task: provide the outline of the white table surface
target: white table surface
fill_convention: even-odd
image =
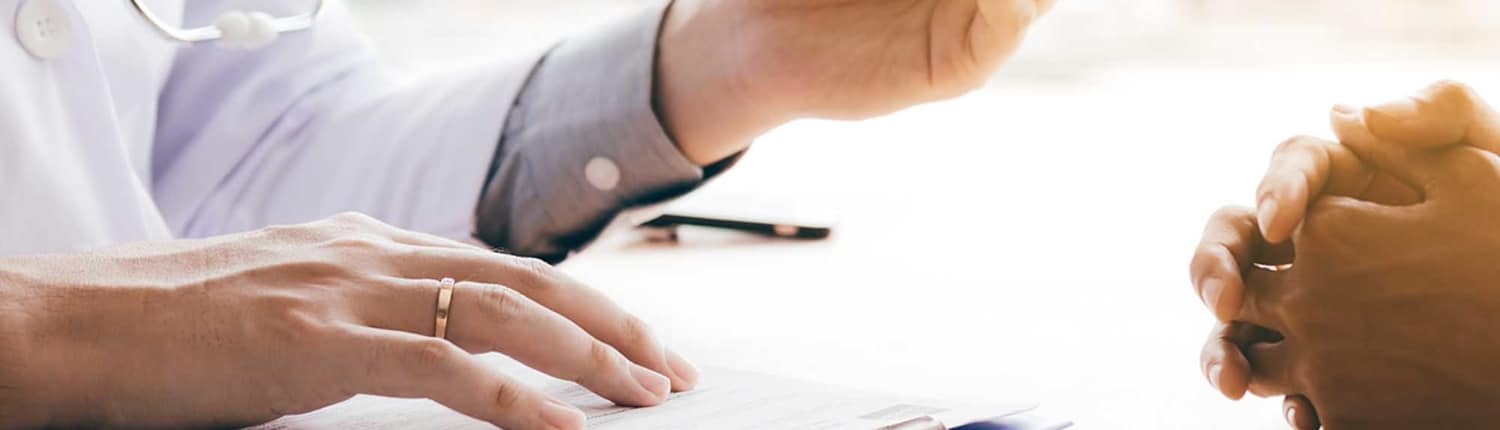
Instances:
[[[1140,429],[1283,429],[1278,399],[1224,400],[1206,385],[1198,370],[1198,349],[1212,320],[1192,293],[1185,268],[1205,219],[1220,204],[1248,203],[1273,146],[1294,134],[1326,135],[1326,112],[1334,102],[1367,103],[1401,95],[1439,78],[1461,78],[1487,90],[1500,91],[1500,68],[1493,64],[1368,65],[1252,69],[1129,68],[1089,82],[1007,85],[1003,75],[994,86],[967,97],[861,123],[805,122],[792,124],[763,138],[741,165],[694,197],[699,203],[730,200],[800,203],[802,209],[837,210],[842,215],[832,240],[791,243],[701,230],[685,230],[680,245],[647,244],[630,235],[615,235],[563,265],[567,271],[605,291],[650,322],[681,352],[701,362],[878,390],[975,400],[1030,399],[1042,402],[1041,414],[1076,421],[1081,428]]]

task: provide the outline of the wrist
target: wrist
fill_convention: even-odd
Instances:
[[[148,313],[133,309],[164,289],[106,284],[110,270],[95,270],[107,264],[93,257],[77,255],[0,258],[0,332],[0,392],[0,429],[14,424],[20,428],[49,427],[93,427],[108,424],[125,411],[118,407],[120,401],[126,399],[119,388],[131,386],[130,379],[140,376],[129,368],[139,361],[131,352],[151,349],[134,341],[141,338],[132,331],[151,324]]]
[[[700,166],[710,165],[745,149],[754,138],[792,119],[792,105],[776,94],[761,90],[745,53],[750,42],[739,30],[744,28],[746,15],[737,11],[742,2],[709,0],[676,0],[669,8],[662,22],[659,36],[654,91],[657,108],[664,126],[687,158]]]

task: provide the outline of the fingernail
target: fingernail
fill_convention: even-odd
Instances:
[[[641,366],[632,364],[631,369],[632,377],[636,380],[640,387],[646,391],[651,396],[651,400],[658,401],[663,400],[671,389],[670,381],[666,377]]]
[[[1357,113],[1357,109],[1351,106],[1343,104],[1337,104],[1333,106],[1333,111],[1342,114],[1349,115]]]
[[[1277,212],[1279,204],[1275,198],[1270,196],[1260,201],[1257,206],[1257,220],[1260,230],[1264,236],[1269,236],[1270,231],[1274,217]]]
[[[1419,113],[1420,107],[1416,100],[1409,98],[1401,99],[1376,105],[1372,107],[1366,108],[1366,112],[1373,112],[1393,118],[1415,118]]]
[[[541,410],[541,416],[546,423],[554,429],[568,430],[583,429],[586,422],[587,418],[582,411],[570,405],[565,404],[555,399],[548,398]]]
[[[1296,407],[1288,407],[1285,412],[1285,417],[1287,422],[1291,427],[1295,429],[1299,428],[1297,424],[1296,417]]]
[[[1217,300],[1222,290],[1222,283],[1216,279],[1211,278],[1204,281],[1201,287],[1201,299],[1207,308],[1216,315],[1218,314],[1217,305]]]
[[[1208,366],[1207,376],[1210,384],[1216,389],[1220,389],[1220,379],[1222,368],[1221,364],[1217,362],[1213,362]]]
[[[676,379],[674,388],[678,391],[685,391],[694,388],[700,375],[698,368],[692,363],[673,351],[669,349],[666,352],[668,366]]]
[[[1387,125],[1394,124],[1397,120],[1398,117],[1388,113],[1378,110],[1375,108],[1366,108],[1363,110],[1362,119],[1367,125],[1376,124],[1383,124]]]

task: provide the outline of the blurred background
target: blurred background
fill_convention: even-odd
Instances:
[[[819,242],[786,242],[702,233],[671,246],[644,244],[625,234],[567,262],[563,268],[607,292],[651,322],[680,349],[698,361],[880,390],[972,399],[1027,399],[1041,402],[1040,414],[1076,421],[1084,429],[1283,429],[1279,399],[1222,400],[1203,382],[1197,353],[1211,322],[1187,280],[1186,265],[1208,215],[1224,204],[1250,204],[1273,147],[1296,133],[1328,137],[1327,114],[1333,103],[1371,104],[1411,93],[1438,79],[1460,79],[1494,100],[1500,91],[1500,0],[1060,0],[1055,12],[1036,24],[1026,45],[987,87],[966,96],[860,122],[796,121],[761,138],[738,167],[678,205],[715,207],[717,213],[772,207],[794,213],[838,213],[833,239]],[[637,10],[636,0],[348,0],[385,57],[401,70],[419,71],[452,62],[491,58],[522,46],[543,46]]]

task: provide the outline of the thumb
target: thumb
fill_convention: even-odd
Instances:
[[[1036,0],[979,0],[974,3],[974,15],[965,19],[968,24],[966,38],[968,54],[977,64],[978,69],[987,72],[981,75],[986,76],[1017,51],[1032,23],[1043,11]]]
[[[1459,144],[1467,144],[1494,153],[1500,153],[1500,129],[1495,112],[1470,87],[1455,81],[1441,81],[1424,89],[1414,96],[1365,109],[1363,118],[1373,135],[1383,140],[1395,143],[1414,149],[1428,149]]]
[[[995,48],[1012,49],[1033,22],[1044,12],[1036,0],[980,0],[975,3],[975,12],[978,16],[973,20],[970,29],[975,42],[989,41],[994,40]]]

